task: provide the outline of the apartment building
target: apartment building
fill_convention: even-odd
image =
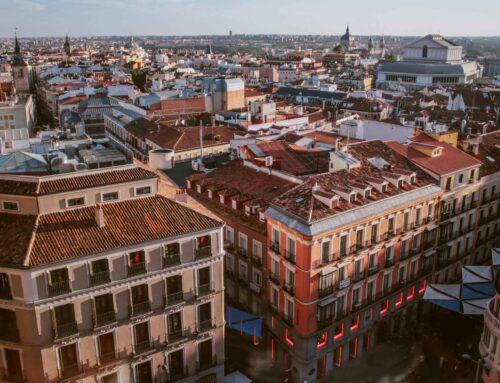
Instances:
[[[419,166],[436,180],[443,191],[440,207],[439,238],[437,248],[437,263],[433,283],[442,283],[454,281],[460,278],[461,269],[464,264],[483,264],[488,262],[490,251],[497,234],[500,233],[498,221],[498,190],[500,190],[500,180],[494,157],[487,158],[492,147],[500,141],[498,133],[487,135],[489,145],[485,140],[480,157],[479,147],[481,139],[467,140],[462,144],[464,151],[449,143],[441,141],[439,135],[430,136],[423,133],[411,138],[411,144],[405,145],[389,142],[389,146]]]
[[[230,305],[262,317],[267,313],[267,268],[266,261],[267,231],[263,213],[272,199],[292,188],[296,184],[256,170],[247,166],[240,160],[235,160],[207,174],[196,174],[187,179],[187,188],[190,195],[215,214],[226,223],[224,239],[225,255],[225,270],[226,302]]]
[[[0,175],[0,232],[3,240],[0,255],[0,381],[53,382],[145,383],[150,382],[222,382],[224,373],[223,264],[223,224],[158,195],[158,180],[155,174],[131,165],[59,175],[41,176]]]
[[[424,312],[420,302],[434,263],[434,248],[437,238],[440,188],[434,179],[381,141],[371,141],[352,144],[340,151],[330,153],[330,173],[310,177],[300,185],[274,199],[264,214],[267,223],[269,286],[270,311],[266,318],[267,325],[271,332],[270,357],[282,368],[291,372],[291,380],[295,382],[314,381],[328,375],[335,377],[335,371],[350,360],[356,359],[393,334],[401,333],[405,327],[410,332]]]

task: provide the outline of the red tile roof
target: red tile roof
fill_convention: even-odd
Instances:
[[[101,229],[95,222],[95,206],[36,216],[0,214],[0,231],[3,241],[0,250],[0,264],[21,267],[33,267],[57,262],[83,256],[97,254],[149,242],[220,227],[222,223],[181,205],[162,196],[146,197],[102,205],[105,223]]]
[[[126,166],[120,169],[111,168],[97,172],[90,171],[90,172],[71,173],[70,177],[63,176],[61,177],[33,177],[33,181],[28,181],[0,180],[0,194],[23,195],[33,196],[53,194],[114,184],[124,183],[136,180],[144,180],[157,178],[156,174],[143,168]]]
[[[434,157],[428,156],[424,154],[410,145],[403,145],[393,141],[387,142],[387,145],[394,150],[419,166],[428,170],[436,175],[441,176],[472,167],[482,165],[481,161],[457,148],[447,143],[438,141],[423,133],[411,138],[411,140],[417,144],[429,145],[443,148],[442,149],[441,155]]]

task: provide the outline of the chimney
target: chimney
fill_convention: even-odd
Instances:
[[[105,220],[103,210],[101,204],[97,204],[96,206],[95,213],[95,219],[97,224],[99,228],[103,228],[105,225]]]

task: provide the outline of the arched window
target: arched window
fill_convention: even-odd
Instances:
[[[423,58],[427,58],[428,56],[428,46],[426,45],[423,46],[422,56]]]

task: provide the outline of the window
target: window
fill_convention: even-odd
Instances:
[[[91,269],[90,280],[91,285],[94,286],[110,282],[110,277],[108,261],[107,259],[96,260],[91,262],[90,269]]]
[[[181,312],[177,312],[172,314],[168,315],[167,320],[167,331],[168,341],[172,341],[181,338],[183,334],[182,321],[182,319]]]
[[[70,292],[70,284],[69,280],[68,269],[64,268],[53,270],[49,271],[49,284],[48,288],[50,296],[65,294]]]
[[[6,348],[4,350],[4,354],[6,365],[6,376],[7,380],[12,381],[24,381],[23,376],[21,358],[20,351]]]
[[[182,349],[171,353],[168,356],[168,368],[170,380],[173,381],[180,379],[185,376],[184,361],[184,353]]]
[[[208,302],[198,306],[198,321],[197,323],[198,331],[201,331],[206,330],[212,327],[212,309],[211,302]]]
[[[458,182],[459,183],[461,183],[459,184],[463,183],[464,178],[464,174],[462,172],[460,175],[459,173]]]
[[[12,295],[10,285],[9,279],[8,275],[4,273],[0,273],[0,299],[6,300],[10,300],[12,299]]]
[[[286,321],[290,324],[293,324],[294,322],[294,304],[292,300],[286,299],[285,310],[285,317]]]
[[[422,49],[422,58],[427,58],[428,56],[428,46],[426,45],[424,45]]]
[[[78,197],[76,198],[71,198],[66,200],[66,204],[68,208],[73,207],[75,207],[85,205],[85,197]]]
[[[3,210],[15,211],[19,211],[19,206],[18,202],[2,201]]]
[[[391,289],[391,277],[390,273],[388,273],[384,275],[383,280],[383,294],[387,294]]]
[[[144,186],[142,187],[137,187],[135,190],[135,195],[137,196],[151,194],[151,186]]]
[[[326,241],[322,243],[322,247],[321,262],[323,263],[327,263],[331,261],[330,252],[331,241]]]
[[[131,289],[131,315],[133,316],[140,315],[146,313],[150,311],[150,306],[148,286],[146,283],[141,285],[133,286]]]
[[[74,310],[73,304],[68,304],[62,305],[54,308],[54,333],[56,338],[62,338],[68,336],[73,335],[77,333],[77,327],[75,319]]]
[[[214,362],[213,358],[212,343],[212,339],[208,339],[198,344],[198,361],[197,370],[203,370],[212,367]]]
[[[149,324],[148,322],[143,322],[139,324],[137,324],[133,327],[134,343],[134,350],[136,354],[149,350],[151,345],[150,341]]]
[[[373,243],[377,243],[378,241],[378,224],[373,224],[371,228],[371,242]]]
[[[388,230],[389,234],[394,234],[395,230],[394,223],[395,220],[394,217],[392,217],[388,219]]]
[[[145,251],[141,250],[140,251],[136,251],[129,253],[128,258],[128,275],[129,277],[134,276],[140,274],[146,273]]]
[[[339,253],[340,257],[343,257],[347,255],[347,235],[344,235],[340,237],[340,244]]]
[[[113,295],[109,293],[97,296],[94,299],[94,323],[96,327],[102,326],[108,324],[116,322],[115,312],[114,308]]]
[[[367,300],[371,301],[373,297],[374,291],[375,281],[369,281],[367,285]]]
[[[102,202],[106,202],[110,201],[117,200],[119,199],[119,195],[118,191],[114,191],[116,192],[112,192],[102,193],[101,198]]]
[[[198,290],[198,294],[202,294],[210,292],[212,288],[211,283],[210,267],[204,267],[206,268],[202,268],[198,269],[197,274]]]
[[[239,265],[239,277],[242,281],[246,282],[248,278],[248,268],[246,263],[242,262],[240,262]]]
[[[153,375],[151,367],[151,361],[147,361],[136,365],[135,369],[136,381],[138,383],[149,383],[153,382]]]
[[[363,248],[364,246],[363,242],[364,238],[364,231],[362,230],[358,230],[356,233],[356,247],[359,249]]]
[[[79,365],[77,357],[77,349],[76,344],[71,344],[62,347],[58,350],[62,377],[65,379],[75,376],[79,373]]]
[[[360,301],[360,288],[356,288],[358,289],[353,290],[352,301],[352,303],[355,308],[359,305]]]
[[[167,301],[167,305],[170,304],[181,301],[183,299],[182,276],[180,275],[177,275],[166,278]]]
[[[102,364],[110,363],[116,360],[115,347],[114,334],[111,332],[98,336],[97,340],[99,355],[99,362]]]
[[[0,311],[0,324],[1,322],[0,331],[0,340],[8,341],[13,342],[19,342],[19,334],[17,325],[16,314],[14,310],[5,309],[1,308]]]

